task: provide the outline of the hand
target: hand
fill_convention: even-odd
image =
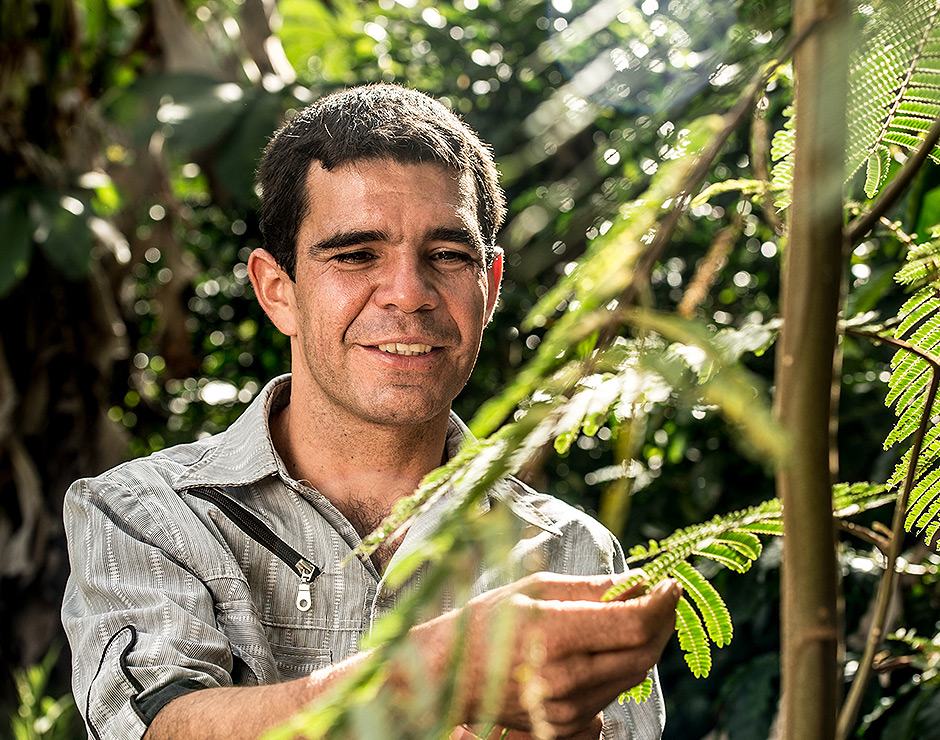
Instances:
[[[488,734],[484,735],[488,726],[480,725],[474,726],[462,725],[455,728],[448,740],[531,740],[533,736],[526,731],[514,730],[507,730],[500,726],[495,726]],[[603,727],[603,713],[599,713],[585,730],[556,740],[599,740]]]
[[[599,712],[624,691],[642,682],[659,658],[675,626],[674,610],[681,590],[671,579],[658,584],[650,593],[632,598],[636,590],[610,602],[600,602],[603,594],[627,575],[578,577],[539,573],[472,599],[461,612],[452,612],[416,629],[423,650],[437,652],[436,669],[443,677],[452,645],[462,645],[462,715],[472,722],[486,717],[508,728],[564,737],[585,731],[593,725]],[[492,664],[509,666],[499,688],[500,707],[482,705]],[[500,642],[500,632],[509,625],[512,635]]]

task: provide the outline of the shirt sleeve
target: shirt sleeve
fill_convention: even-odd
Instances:
[[[649,675],[653,682],[651,694],[645,702],[637,703],[631,699],[623,704],[615,701],[604,710],[605,720],[601,740],[658,740],[663,734],[666,718],[665,707],[657,669],[654,666]],[[612,553],[611,573],[623,573],[626,569],[625,559],[621,546],[613,535],[609,535],[612,542]]]
[[[232,685],[232,648],[215,619],[215,600],[204,575],[198,576],[186,563],[196,562],[180,526],[174,526],[172,516],[156,516],[143,498],[154,493],[156,485],[140,483],[140,491],[104,478],[73,483],[65,498],[64,518],[72,568],[63,603],[62,616],[73,654],[73,693],[91,738],[125,740],[142,737],[156,713],[172,699],[199,688]]]

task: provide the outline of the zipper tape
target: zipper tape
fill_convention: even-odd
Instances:
[[[243,532],[271,552],[291,568],[300,579],[296,604],[299,611],[309,611],[311,604],[310,584],[322,573],[322,569],[300,554],[286,542],[273,532],[256,514],[217,488],[193,488],[184,492],[213,504]]]

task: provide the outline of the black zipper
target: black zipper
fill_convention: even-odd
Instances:
[[[300,580],[296,605],[299,611],[308,611],[311,606],[310,584],[323,572],[319,567],[301,555],[275,533],[254,513],[220,490],[213,488],[196,488],[187,490],[190,495],[212,503],[248,536],[270,551],[290,567],[298,576]]]

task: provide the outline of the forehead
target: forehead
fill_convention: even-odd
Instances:
[[[389,159],[364,159],[345,163],[327,171],[317,159],[311,162],[306,176],[307,220],[324,227],[337,221],[347,225],[352,221],[367,218],[386,218],[406,219],[413,217],[440,219],[450,218],[476,230],[476,196],[474,180],[470,171],[459,172],[435,163],[404,163]]]

